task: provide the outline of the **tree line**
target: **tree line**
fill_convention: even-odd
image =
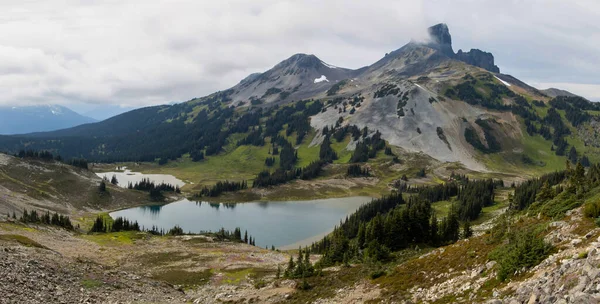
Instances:
[[[53,160],[67,164],[76,167],[88,170],[88,160],[81,158],[73,158],[67,161],[63,160],[63,158],[59,155],[55,155],[48,151],[44,150],[40,151],[30,150],[19,150],[19,152],[13,156],[20,158],[26,158],[37,159],[45,161],[49,161]]]
[[[182,228],[178,225],[166,231],[155,226],[148,228],[140,227],[137,221],[131,221],[122,217],[117,217],[113,222],[101,216],[97,216],[91,228],[88,233],[107,233],[127,231],[147,232],[153,235],[161,236],[168,235],[172,236],[183,235],[211,235],[215,237],[219,240],[226,240],[244,243],[255,246],[256,239],[250,235],[246,230],[243,236],[242,236],[240,227],[238,227],[231,231],[222,228],[216,232],[205,231],[201,231],[198,233],[184,232]]]
[[[352,177],[367,177],[371,176],[371,174],[369,168],[364,168],[359,164],[351,164],[347,169],[347,176]]]
[[[206,186],[202,188],[200,192],[195,194],[194,197],[216,197],[225,192],[233,192],[246,189],[248,188],[246,181],[235,182],[225,180],[227,181],[219,181],[214,185],[210,187]]]
[[[73,230],[74,228],[71,221],[69,217],[56,213],[50,214],[49,210],[45,213],[40,214],[35,210],[27,211],[26,208],[18,219],[20,221],[24,223],[42,224],[56,226],[64,228],[68,230]],[[17,220],[16,213],[13,212],[12,218]]]
[[[537,200],[536,198],[542,186],[547,187],[551,187],[562,183],[566,177],[566,171],[564,170],[546,174],[538,178],[534,178],[526,181],[516,186],[509,208],[515,210],[524,210]]]

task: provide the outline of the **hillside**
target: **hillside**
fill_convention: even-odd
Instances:
[[[101,180],[91,171],[53,160],[34,158],[20,158],[0,153],[0,214],[22,213],[24,209],[31,210],[50,211],[80,217],[86,217],[94,213],[143,204],[147,204],[151,202],[144,194],[109,185],[109,190],[102,194],[98,190]]]
[[[211,234],[205,235],[156,235],[147,231],[125,231],[87,234],[91,221],[78,219],[80,214],[124,207],[120,205],[66,204],[61,207],[61,201],[73,202],[79,196],[65,187],[51,194],[62,196],[56,201],[43,197],[29,197],[14,207],[61,212],[72,217],[80,226],[72,230],[45,224],[17,220],[24,214],[17,208],[17,219],[0,212],[0,272],[9,280],[0,281],[0,292],[21,303],[35,303],[40,298],[71,302],[83,298],[94,304],[109,300],[169,303],[216,303],[230,301],[242,303],[384,303],[391,302],[466,303],[521,303],[529,301],[543,303],[592,303],[598,299],[600,231],[597,224],[600,213],[600,167],[595,165],[586,170],[580,165],[511,186],[492,180],[471,180],[456,174],[437,186],[398,188],[403,194],[394,193],[365,205],[342,222],[335,231],[310,247],[311,255],[296,259],[299,252],[281,252],[259,248]],[[10,191],[2,190],[3,195],[29,196],[31,191],[24,185],[31,177],[47,183],[33,182],[30,187],[50,186],[47,191],[58,188],[59,182],[53,179],[68,179],[68,185],[96,187],[97,180],[81,169],[71,168],[56,162],[2,156],[1,169],[10,169],[10,175],[3,171],[2,185],[9,185]],[[111,196],[124,198],[138,192],[109,186]],[[13,173],[23,166],[31,175]]]
[[[568,158],[586,163],[600,160],[600,142],[593,134],[598,128],[597,106],[579,97],[550,97],[512,76],[499,73],[492,54],[477,49],[454,52],[448,26],[440,24],[429,28],[430,41],[425,43],[412,42],[390,53],[372,65],[355,70],[332,66],[312,55],[296,54],[263,73],[250,75],[232,88],[179,104],[143,108],[122,114],[102,122],[51,132],[29,134],[21,136],[0,136],[0,149],[14,153],[21,149],[48,150],[65,158],[79,157],[102,162],[136,161],[181,164],[212,170],[212,165],[248,153],[244,166],[233,171],[229,178],[237,180],[250,179],[262,170],[272,170],[263,163],[271,154],[267,143],[272,144],[274,135],[284,135],[301,156],[295,167],[303,167],[320,158],[315,156],[324,138],[324,129],[338,131],[347,127],[366,131],[365,139],[379,133],[388,146],[398,149],[398,153],[422,153],[436,161],[459,164],[470,171],[534,175],[555,170]],[[358,143],[364,141],[358,136],[352,136],[352,141],[341,137],[333,147],[337,155],[352,155]],[[216,182],[218,177],[214,176],[208,184]],[[243,138],[257,140],[252,143]]]
[[[44,105],[40,106],[4,107],[0,107],[0,134],[8,135],[9,134],[22,134],[36,132],[45,132],[68,128],[84,124],[96,122],[96,120],[79,114],[63,106],[55,105]]]

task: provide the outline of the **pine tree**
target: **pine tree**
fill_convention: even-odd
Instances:
[[[298,255],[296,265],[296,267],[293,273],[293,274],[295,277],[299,277],[303,275],[304,273],[304,267],[303,252],[301,248],[299,247]]]
[[[578,158],[578,154],[575,147],[573,145],[569,151],[568,158],[574,165],[577,162]]]
[[[295,264],[291,255],[290,257],[286,271],[285,269],[284,277],[288,278],[291,277],[294,272],[295,268]]]
[[[573,184],[576,188],[577,195],[581,197],[586,191],[587,193],[587,181],[585,177],[585,169],[581,163],[579,163],[581,162],[577,163],[576,167],[572,176],[572,182]]]
[[[540,202],[545,202],[555,197],[555,193],[553,188],[549,185],[548,181],[545,181],[543,185],[540,189],[536,197],[536,200]]]
[[[581,159],[580,161],[583,166],[586,167],[590,167],[591,165],[590,161],[587,155],[584,155]]]
[[[281,266],[279,265],[277,266],[276,279],[279,279],[281,275]]]
[[[111,184],[116,185],[118,185],[118,181],[116,175],[113,174],[113,175],[111,179]]]
[[[102,180],[98,188],[99,192],[102,193],[106,192],[106,184],[104,180]]]
[[[439,241],[439,238],[438,233],[439,235],[438,226],[438,221],[435,212],[432,212],[430,224],[430,241],[433,246],[437,246]]]
[[[314,271],[312,264],[310,260],[310,252],[307,247],[306,249],[305,247],[304,258],[304,271],[303,275],[308,276],[312,276]]]
[[[102,233],[106,232],[108,227],[106,227],[103,218],[100,216],[98,216],[95,221],[90,231],[90,233],[96,232],[98,233]],[[25,212],[24,214],[26,214]]]
[[[249,244],[248,235],[247,231],[246,229],[244,236],[244,243]]]
[[[357,236],[357,244],[359,249],[360,249],[364,248],[365,240],[365,226],[363,222],[362,221],[359,225],[359,228]]]
[[[463,238],[467,239],[473,235],[473,232],[469,221],[465,221],[463,224]]]

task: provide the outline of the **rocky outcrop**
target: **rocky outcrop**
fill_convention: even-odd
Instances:
[[[476,66],[480,67],[494,73],[499,73],[500,71],[499,67],[494,64],[494,57],[491,53],[479,50],[480,49],[472,49],[468,52],[464,52],[461,50],[458,51],[455,58],[466,63]]]
[[[594,228],[582,236],[572,233],[577,227],[577,222],[581,221],[583,216],[580,208],[572,210],[567,213],[571,219],[553,222],[548,225],[553,230],[544,239],[553,245],[559,250],[547,258],[541,263],[530,270],[530,277],[522,281],[516,281],[509,283],[505,290],[510,296],[487,302],[490,303],[558,303],[562,304],[573,303],[600,303],[600,243],[600,228]]]
[[[460,50],[455,54],[452,47],[452,40],[447,24],[441,23],[428,28],[428,32],[430,37],[430,42],[426,45],[438,50],[445,55],[451,58],[462,61],[468,64],[483,68],[491,72],[498,73],[500,72],[499,68],[494,63],[494,57],[491,53],[479,50],[480,49],[472,49],[468,52],[464,52]]]
[[[449,57],[454,57],[454,52],[452,48],[452,41],[447,24],[441,23],[436,25],[435,25],[428,28],[428,32],[430,36],[431,41],[428,46],[435,48],[439,50],[444,54]]]

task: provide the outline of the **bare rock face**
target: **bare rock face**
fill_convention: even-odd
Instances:
[[[499,67],[494,64],[494,57],[491,53],[479,50],[480,49],[472,49],[468,52],[464,52],[461,50],[458,51],[456,55],[456,59],[472,65],[480,67],[494,73],[499,73],[500,71]]]
[[[431,41],[428,46],[435,48],[439,50],[447,56],[452,58],[455,54],[452,48],[452,41],[447,24],[441,23],[436,25],[435,25],[428,28],[428,32],[430,36]]]
[[[455,54],[452,48],[452,41],[448,26],[443,23],[438,24],[428,28],[428,32],[431,40],[428,46],[438,50],[447,56],[464,62],[468,64],[483,68],[491,72],[498,73],[500,72],[499,68],[494,63],[494,57],[491,53],[479,50],[480,49],[472,49],[468,52],[464,52],[460,50]]]

